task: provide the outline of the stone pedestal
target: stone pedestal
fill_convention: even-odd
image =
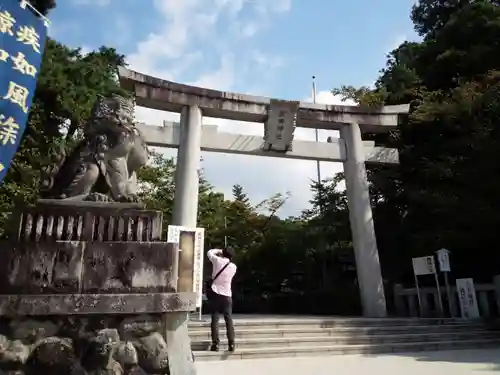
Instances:
[[[171,340],[171,328],[165,324],[166,316],[195,310],[196,297],[195,293],[176,293],[177,248],[161,241],[162,223],[161,213],[126,204],[55,201],[42,201],[36,208],[22,211],[18,216],[19,229],[17,238],[3,245],[0,254],[0,373],[25,374],[97,374],[104,375],[135,374],[169,374],[174,361],[168,359],[184,356],[175,351],[179,343]],[[187,334],[177,340],[184,341],[182,347],[190,346]]]

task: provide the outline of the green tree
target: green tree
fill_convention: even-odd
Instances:
[[[365,135],[381,144],[399,148],[400,164],[397,168],[383,167],[372,168],[369,173],[373,198],[375,222],[384,275],[392,279],[411,281],[411,256],[429,255],[443,246],[451,250],[455,275],[466,275],[488,280],[497,272],[495,265],[500,261],[500,257],[491,247],[496,226],[500,220],[500,213],[495,208],[499,204],[496,192],[500,186],[500,178],[496,172],[500,140],[497,123],[500,109],[497,97],[500,57],[498,46],[500,39],[500,9],[497,1],[421,0],[413,7],[412,16],[416,29],[425,38],[419,43],[404,43],[389,54],[386,68],[381,73],[374,90],[366,92],[343,88],[336,90],[348,97],[360,92],[357,99],[360,103],[369,102],[376,95],[386,104],[412,103],[410,115],[400,125],[397,130],[386,136]],[[473,251],[479,262],[470,262],[470,255]]]
[[[56,6],[56,0],[28,0],[31,5],[41,13],[41,14],[46,15],[48,14],[50,10],[54,9]]]
[[[141,168],[138,174],[138,178],[140,190],[139,197],[145,203],[147,208],[162,211],[164,221],[168,223],[172,221],[172,215],[175,187],[174,181],[175,167],[175,163],[173,158],[166,158],[162,153],[152,152],[150,164]],[[164,228],[165,232],[168,229]]]
[[[414,23],[416,31],[422,36],[432,35],[436,33],[446,26],[452,17],[458,12],[469,5],[476,3],[482,3],[496,6],[500,5],[499,0],[419,0],[413,7],[411,13],[411,18]]]
[[[239,184],[235,184],[232,188],[233,199],[234,201],[238,201],[248,206],[250,202],[250,200],[248,196],[244,191],[243,187]]]
[[[7,219],[14,206],[34,203],[39,196],[41,170],[53,161],[52,156],[60,153],[61,147],[70,148],[78,138],[80,125],[88,118],[92,106],[98,94],[125,93],[118,85],[115,77],[119,65],[124,65],[124,58],[113,49],[104,47],[83,57],[78,49],[71,49],[49,38],[46,45],[36,90],[26,129],[19,148],[4,180],[0,187],[0,235],[9,229]]]
[[[347,267],[354,265],[354,260],[349,220],[349,214],[345,190],[340,186],[345,180],[342,172],[330,179],[325,180],[320,184],[314,182],[311,186],[313,197],[310,203],[312,208],[304,211],[302,217],[306,222],[304,233],[307,235],[308,253],[309,257],[314,261],[313,267],[315,268],[314,274],[321,276],[307,282],[317,289],[328,290],[339,285],[340,279],[352,279],[352,275],[348,275],[344,272]]]
[[[227,208],[229,204],[225,199],[223,193],[217,192],[211,184],[204,178],[203,173],[200,176],[199,203],[199,217],[198,222],[201,227],[205,228],[206,244],[207,247],[220,247],[224,245],[224,237],[226,234],[225,221],[225,217],[227,213]]]

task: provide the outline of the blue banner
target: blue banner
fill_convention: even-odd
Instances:
[[[0,183],[2,182],[21,140],[26,127],[28,116],[35,90],[41,64],[47,33],[47,25],[44,19],[36,15],[33,11],[25,2],[17,0],[1,0],[0,9]]]

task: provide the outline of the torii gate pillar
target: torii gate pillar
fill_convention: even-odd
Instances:
[[[373,221],[368,182],[365,165],[365,157],[359,124],[350,124],[340,128],[340,137],[345,141],[346,155],[345,161],[343,162],[350,221],[360,294],[364,317],[387,317],[385,294]]]
[[[201,152],[202,122],[202,113],[198,106],[193,105],[182,107],[181,116],[180,137],[177,158],[177,162],[175,174],[175,187],[172,225],[185,226],[195,228],[197,223],[199,183],[199,175]]]

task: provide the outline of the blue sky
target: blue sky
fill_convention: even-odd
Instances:
[[[115,48],[127,57],[132,69],[174,81],[224,90],[290,99],[308,100],[311,95],[311,75],[317,76],[318,102],[339,103],[340,99],[332,96],[328,90],[343,84],[358,86],[372,84],[385,64],[385,55],[403,41],[417,39],[409,16],[413,0],[355,0],[346,1],[326,0],[69,0],[60,0],[57,9],[50,14],[52,25],[50,33],[57,40],[74,47],[81,47],[87,51],[103,45]],[[244,186],[253,200],[257,202],[277,192],[291,191],[292,196],[280,215],[295,215],[308,205],[310,179],[315,178],[315,162],[281,160],[242,156],[238,157],[220,154],[204,154],[203,168],[210,182],[223,192],[229,193],[232,185],[238,183]],[[212,119],[205,119],[206,123],[217,124],[225,131],[263,135],[263,126]],[[137,108],[138,120],[158,125],[164,120],[176,120],[178,115]],[[321,172],[326,177],[342,169],[342,164],[324,163]],[[314,137],[311,131],[302,129],[297,134],[297,138],[310,139]],[[271,168],[277,173],[262,175],[262,170]],[[167,155],[175,155],[174,150],[168,150]],[[322,140],[329,134],[321,133]]]

